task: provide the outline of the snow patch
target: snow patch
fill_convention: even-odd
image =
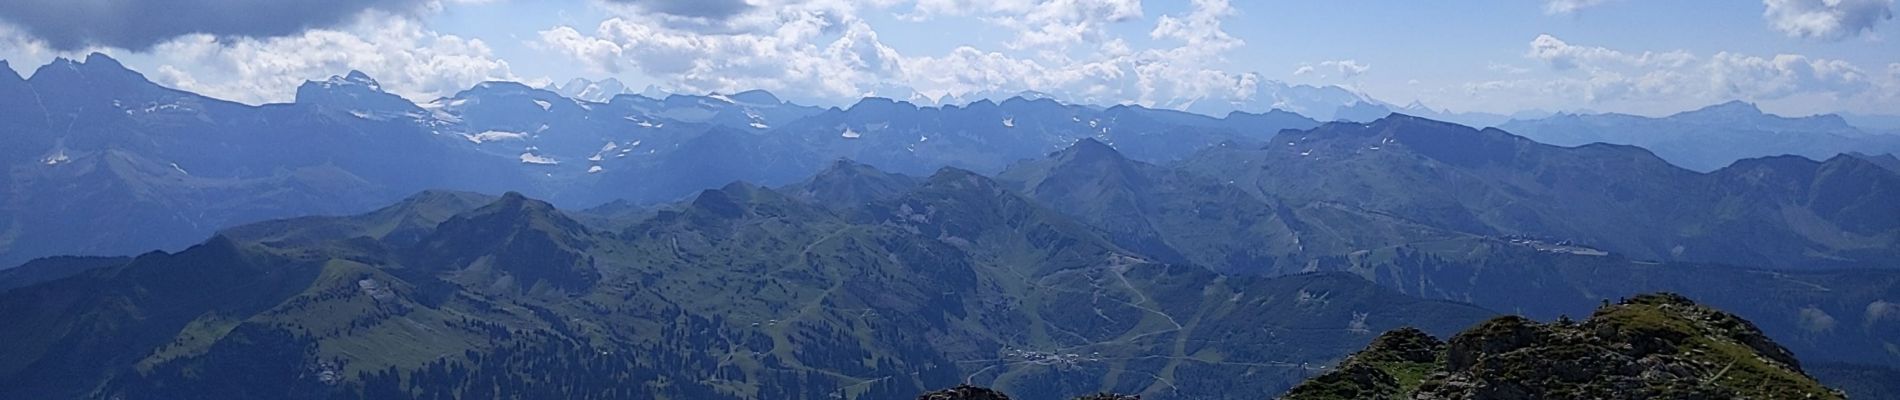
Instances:
[[[590,174],[597,174],[604,171],[601,166],[596,165],[590,167],[587,172]]]
[[[176,163],[174,162],[169,164],[171,168],[179,172],[184,174],[189,175],[189,172],[183,169]]]
[[[558,165],[559,161],[553,158],[537,154],[531,150],[529,151],[524,151],[519,157],[521,163],[533,165]]]
[[[659,128],[665,126],[662,124],[657,124],[648,119],[639,118],[634,116],[628,116],[622,118],[628,121],[633,122],[638,126],[644,128]]]
[[[537,99],[532,101],[537,104],[539,107],[545,111],[551,110],[551,103],[547,101]]]
[[[523,140],[527,138],[526,133],[491,130],[472,135],[466,134],[461,134],[468,140],[477,144],[500,141],[511,140]]]
[[[1004,127],[1011,128],[1015,127],[1015,123],[1013,118],[1006,118],[1002,120],[1002,124]]]
[[[748,125],[755,129],[767,129],[771,126],[758,122],[752,122]]]
[[[849,128],[845,128],[843,132],[841,133],[841,137],[847,139],[857,139],[861,137],[861,134]]]
[[[62,150],[42,159],[42,161],[45,165],[54,166],[69,162],[71,158]]]
[[[189,109],[179,104],[173,103],[167,104],[151,104],[138,112],[148,114],[164,111],[185,110],[189,111]],[[125,111],[130,115],[134,113],[134,111],[129,109]]]

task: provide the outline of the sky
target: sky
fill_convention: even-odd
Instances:
[[[1188,100],[1246,101],[1276,83],[1342,86],[1394,104],[1420,103],[1440,109],[1505,113],[1530,110],[1611,112],[1663,115],[1731,100],[1751,101],[1785,116],[1827,113],[1900,114],[1900,27],[1893,26],[1894,0],[1470,0],[1462,1],[1280,0],[311,0],[7,0],[0,3],[0,56],[24,76],[56,57],[80,58],[93,51],[111,55],[160,84],[250,104],[290,101],[299,83],[361,69],[391,91],[421,103],[489,80],[515,80],[538,86],[576,78],[620,80],[636,90],[649,86],[680,94],[765,89],[802,103],[838,106],[866,96],[898,97],[1041,91],[1075,103],[1169,105]]]

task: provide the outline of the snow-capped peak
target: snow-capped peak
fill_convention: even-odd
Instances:
[[[374,91],[382,91],[380,83],[361,71],[353,70],[344,76],[331,76],[325,83],[332,87],[339,86],[362,86]]]

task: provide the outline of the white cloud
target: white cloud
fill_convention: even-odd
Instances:
[[[1609,2],[1611,0],[1545,0],[1545,13],[1550,15],[1569,14],[1588,8],[1599,6]]]
[[[1869,89],[1872,82],[1861,69],[1846,61],[1826,59],[1814,59],[1800,55],[1784,54],[1771,57],[1749,56],[1724,52],[1715,55],[1705,67],[1713,91],[1718,95],[1729,95],[1742,98],[1774,99],[1805,92],[1825,92],[1849,95]]]
[[[833,5],[809,4],[767,11],[766,7],[728,20],[733,32],[709,34],[657,24],[630,16],[617,17],[601,22],[591,35],[563,25],[540,33],[541,45],[577,59],[595,69],[613,72],[629,66],[687,91],[732,91],[756,88],[773,89],[798,88],[800,92],[827,97],[850,97],[862,94],[858,84],[871,75],[891,71],[895,52],[877,40],[876,35],[863,21]],[[822,36],[836,35],[829,43],[819,43]]]
[[[1143,18],[1141,0],[1056,0],[1035,2],[1018,0],[916,0],[909,12],[901,14],[901,18],[912,20],[924,20],[941,16],[971,16],[1014,32],[1017,37],[1005,45],[1015,48],[1057,47],[1087,42],[1101,42],[1106,40],[1108,25]],[[895,3],[890,1],[874,2],[873,6],[887,6]]]
[[[1487,65],[1486,69],[1490,71],[1513,75],[1525,74],[1532,71],[1529,69],[1515,65],[1495,62],[1492,62]]]
[[[1766,9],[1763,15],[1773,29],[1793,37],[1826,40],[1837,40],[1865,35],[1871,35],[1878,24],[1893,18],[1893,0],[1764,0]]]
[[[1671,112],[1734,99],[1764,102],[1792,113],[1835,112],[1845,104],[1871,111],[1896,105],[1896,92],[1900,92],[1900,75],[1889,73],[1884,77],[1844,60],[1816,58],[1797,54],[1764,56],[1725,52],[1703,57],[1683,51],[1631,52],[1602,47],[1574,45],[1550,35],[1541,35],[1531,41],[1526,57],[1547,64],[1556,75],[1549,77],[1509,79],[1468,83],[1461,88],[1464,96],[1513,103],[1515,107],[1573,108],[1580,106],[1646,113]]]
[[[1694,62],[1696,57],[1684,51],[1675,51],[1658,53],[1645,51],[1639,54],[1631,54],[1603,47],[1585,46],[1575,46],[1548,34],[1542,34],[1532,40],[1528,57],[1542,61],[1559,70],[1573,69],[1581,65],[1597,65],[1607,63],[1613,63],[1634,66],[1656,66],[1679,67]]]
[[[1205,52],[1218,53],[1244,45],[1244,41],[1234,37],[1223,29],[1222,20],[1237,14],[1227,0],[1193,0],[1194,7],[1190,12],[1180,16],[1166,15],[1160,17],[1155,27],[1150,34],[1154,39],[1168,39],[1180,41],[1185,45],[1181,48]]]
[[[418,102],[460,91],[485,80],[518,80],[505,61],[498,59],[483,41],[435,32],[406,17],[371,13],[344,30],[313,29],[294,36],[265,39],[220,39],[205,35],[188,35],[157,45],[151,53],[157,66],[153,81],[219,98],[248,103],[281,102],[294,98],[295,90],[304,80],[318,80],[354,69],[363,71],[380,82],[384,89]]]
[[[1335,77],[1342,79],[1352,79],[1367,72],[1371,69],[1370,65],[1360,63],[1356,60],[1350,59],[1346,60],[1334,60],[1324,61],[1317,64],[1303,64],[1294,71],[1294,75],[1300,76],[1317,74],[1320,78]]]
[[[723,30],[713,33],[659,23],[644,15],[623,15],[603,21],[591,33],[565,25],[540,32],[539,44],[604,72],[632,68],[680,92],[730,91],[757,88],[789,91],[821,101],[849,101],[866,94],[901,97],[915,93],[928,97],[1038,90],[1078,102],[1163,104],[1186,98],[1227,98],[1250,93],[1258,77],[1222,71],[1224,53],[1245,44],[1222,29],[1222,21],[1237,12],[1224,0],[1198,0],[1184,13],[1157,16],[1150,32],[1155,47],[1138,49],[1106,32],[1108,24],[1130,23],[1145,17],[1138,0],[1061,0],[1038,2],[1019,0],[920,0],[906,5],[887,0],[865,3],[819,1],[767,6],[729,19]],[[873,27],[858,14],[876,10],[899,10],[900,19],[971,18],[1003,29],[1014,37],[999,50],[985,50],[963,45],[940,55],[903,54],[881,41]]]

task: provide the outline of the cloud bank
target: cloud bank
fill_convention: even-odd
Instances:
[[[1223,29],[1223,21],[1237,13],[1226,0],[1195,0],[1182,12],[1155,16],[1150,20],[1137,0],[1064,0],[1036,2],[1010,0],[824,1],[753,2],[754,8],[718,21],[721,30],[709,33],[697,27],[668,23],[671,16],[630,14],[607,19],[591,29],[563,25],[539,32],[540,46],[580,61],[596,71],[611,73],[634,71],[660,80],[674,90],[687,92],[730,91],[755,88],[792,90],[834,102],[867,95],[926,98],[1028,90],[1044,91],[1080,102],[1163,104],[1201,99],[1237,99],[1251,94],[1259,75],[1225,72],[1223,54],[1246,44]],[[884,42],[863,15],[868,12],[888,12],[910,22],[952,17],[973,18],[1011,35],[1003,51],[961,46],[942,54],[907,54]],[[1153,47],[1136,49],[1108,32],[1121,24],[1145,25]]]
[[[143,51],[177,37],[196,34],[234,38],[264,38],[294,36],[312,29],[333,27],[353,21],[358,15],[371,10],[393,13],[409,13],[426,8],[432,2],[425,0],[281,0],[259,1],[197,0],[0,0],[0,20],[15,25],[54,49],[71,51],[100,46]]]
[[[1872,34],[1876,26],[1893,18],[1893,0],[1763,0],[1766,7],[1764,17],[1772,28],[1792,37],[1825,40],[1838,40]]]

